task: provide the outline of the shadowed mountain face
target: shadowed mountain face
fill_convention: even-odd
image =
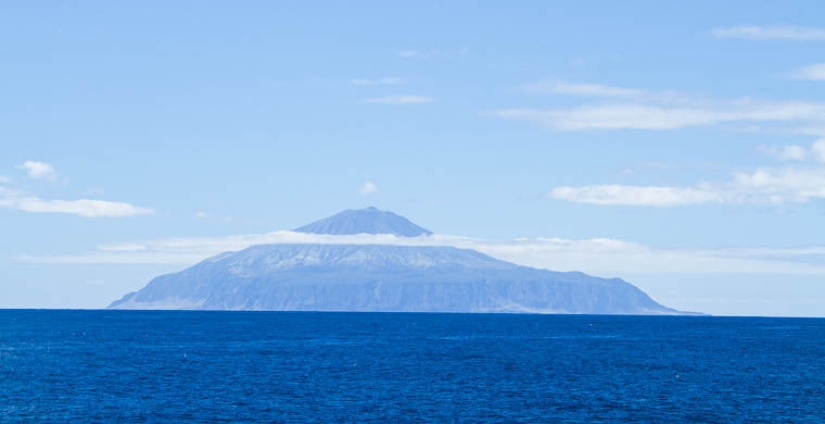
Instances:
[[[251,247],[245,250],[217,255],[181,272],[157,277],[141,290],[129,294],[109,307],[119,309],[190,309],[235,310],[465,312],[589,313],[594,314],[673,314],[678,312],[658,304],[637,288],[619,279],[596,278],[580,273],[560,273],[515,265],[472,250],[447,247],[368,245],[298,244],[277,244]],[[329,231],[321,234],[358,234],[389,227],[394,235],[429,234],[426,230],[397,215],[372,209],[347,211],[298,229],[306,232]],[[374,216],[377,222],[364,218]]]

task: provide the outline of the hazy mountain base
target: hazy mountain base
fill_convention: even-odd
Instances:
[[[109,307],[116,309],[190,309],[223,310],[449,312],[573,313],[578,314],[676,314],[680,312],[658,304],[637,288],[620,279],[603,279],[576,272],[564,273],[529,268],[498,260],[475,251],[448,247],[425,247],[358,245],[266,245],[218,255],[181,272],[157,277],[141,290],[127,295]]]

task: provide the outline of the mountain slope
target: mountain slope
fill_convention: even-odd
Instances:
[[[516,312],[614,314],[669,314],[678,312],[658,304],[637,288],[619,279],[602,279],[579,273],[561,273],[519,266],[470,250],[447,247],[431,247],[355,245],[280,244],[259,246],[215,256],[179,273],[160,276],[139,291],[127,295],[109,307],[116,309],[291,310],[296,311],[406,311],[429,312]]]
[[[369,234],[392,234],[405,237],[413,237],[432,234],[432,232],[413,223],[401,216],[387,211],[382,211],[373,207],[369,207],[361,210],[347,210],[298,228],[293,231],[306,233],[336,235]]]

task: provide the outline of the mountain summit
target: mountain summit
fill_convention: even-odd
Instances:
[[[180,272],[157,277],[141,290],[128,294],[109,306],[114,309],[196,309],[219,310],[342,311],[571,313],[578,314],[679,314],[674,310],[660,305],[636,287],[618,278],[608,279],[594,277],[578,272],[556,272],[521,266],[494,258],[473,250],[442,246],[405,246],[366,244],[273,244],[255,246],[239,251],[220,254]],[[425,229],[396,214],[369,208],[360,210],[348,210],[295,230],[318,234],[392,234],[408,237],[432,234]]]
[[[402,216],[387,211],[383,211],[373,207],[357,210],[346,210],[329,217],[322,219],[296,229],[293,231],[306,233],[336,235],[371,234],[391,234],[404,237],[413,237],[432,234],[432,232],[413,223]]]

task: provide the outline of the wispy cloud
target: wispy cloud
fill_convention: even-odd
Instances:
[[[711,105],[674,106],[641,102],[623,103],[595,104],[563,109],[505,109],[492,112],[495,117],[522,120],[553,129],[564,131],[619,129],[663,130],[730,123],[743,123],[765,122],[785,124],[809,125],[825,122],[825,104],[805,102],[760,102],[747,99],[740,101]]]
[[[100,245],[96,248],[100,251],[105,252],[137,252],[149,250],[149,246],[145,244],[139,243],[116,243],[114,244],[108,244]]]
[[[379,189],[377,185],[370,181],[365,181],[358,189],[357,191],[359,195],[364,196],[374,195],[378,193]]]
[[[573,83],[561,80],[528,84],[523,87],[524,91],[535,94],[567,95],[588,98],[583,104],[551,108],[514,108],[493,110],[484,114],[488,116],[524,121],[558,131],[609,130],[627,129],[632,130],[670,130],[690,127],[713,126],[726,124],[758,131],[787,132],[801,134],[825,134],[825,103],[798,101],[762,101],[746,97],[734,100],[718,101],[673,90],[653,91],[588,83]]]
[[[577,240],[554,238],[521,239],[500,241],[438,235],[411,238],[388,235],[356,235],[342,236],[309,234],[286,231],[278,231],[266,234],[232,236],[213,238],[175,238],[100,246],[97,250],[83,254],[44,256],[20,255],[11,258],[16,261],[32,263],[71,264],[171,264],[190,265],[222,252],[239,250],[253,245],[268,244],[370,244],[420,246],[450,246],[477,250],[495,257],[523,265],[556,270],[576,270],[604,276],[631,274],[669,274],[676,273],[699,274],[825,275],[825,247],[817,246],[787,249],[661,249],[626,241],[603,238]]]
[[[614,185],[595,185],[579,187],[570,187],[566,186],[554,188],[550,194],[552,198],[577,203],[583,203],[606,206],[640,206],[663,207],[683,206],[723,201],[723,195],[711,189],[683,187],[651,186],[640,186]]]
[[[459,57],[468,54],[471,50],[467,47],[464,47],[456,49],[422,50],[412,49],[407,49],[396,51],[395,55],[400,58],[407,59],[418,59],[441,58]]]
[[[11,182],[11,178],[10,178],[6,176],[0,175],[0,184],[6,184],[10,182]]]
[[[397,96],[389,96],[377,98],[369,98],[363,100],[363,103],[374,104],[402,105],[432,103],[435,99],[431,97],[419,95],[401,95]]]
[[[128,203],[89,199],[67,200],[45,200],[36,196],[26,195],[17,191],[7,189],[0,187],[0,207],[8,208],[33,213],[56,213],[71,214],[86,217],[124,217],[144,215],[150,215],[154,213],[152,209],[134,206]]]
[[[18,168],[23,169],[27,174],[30,179],[37,180],[43,180],[53,182],[57,182],[59,174],[55,167],[49,163],[37,161],[25,161],[24,163],[18,166]]]
[[[718,38],[733,39],[760,40],[804,41],[825,41],[825,28],[793,26],[774,25],[772,26],[742,26],[724,27],[716,28],[710,31],[711,35]]]
[[[199,219],[204,219],[209,217],[209,214],[205,212],[201,211],[199,211],[195,213],[194,216]]]
[[[597,97],[605,97],[636,98],[641,97],[646,93],[642,90],[608,86],[599,84],[573,83],[561,80],[531,83],[525,86],[524,90],[531,93],[542,94],[558,94]]]
[[[389,78],[367,79],[354,79],[350,80],[350,84],[358,86],[391,86],[403,84],[406,82],[405,79],[396,77],[387,77]]]
[[[563,80],[551,80],[531,83],[523,86],[523,91],[533,94],[562,95],[607,99],[618,101],[633,102],[637,104],[650,103],[668,105],[707,105],[707,100],[673,90],[653,91],[590,83],[575,83]]]
[[[791,74],[791,78],[796,79],[802,80],[817,81],[825,81],[825,63],[819,63],[804,67],[796,71]]]
[[[396,52],[396,56],[403,58],[415,58],[423,56],[423,53],[416,50],[403,50]]]
[[[510,109],[494,111],[493,115],[502,118],[521,120],[556,130],[571,131],[594,129],[672,129],[688,126],[707,125],[715,122],[714,115],[706,111],[634,104],[610,104],[585,106],[569,109]]]
[[[669,207],[695,205],[713,203],[736,204],[767,204],[804,203],[825,198],[825,169],[771,168],[763,168],[750,173],[735,173],[728,182],[713,184],[702,184],[691,187],[667,186],[642,186],[609,184],[576,187],[564,186],[554,188],[548,195],[554,199],[577,203],[581,203],[605,206],[628,206]]]

